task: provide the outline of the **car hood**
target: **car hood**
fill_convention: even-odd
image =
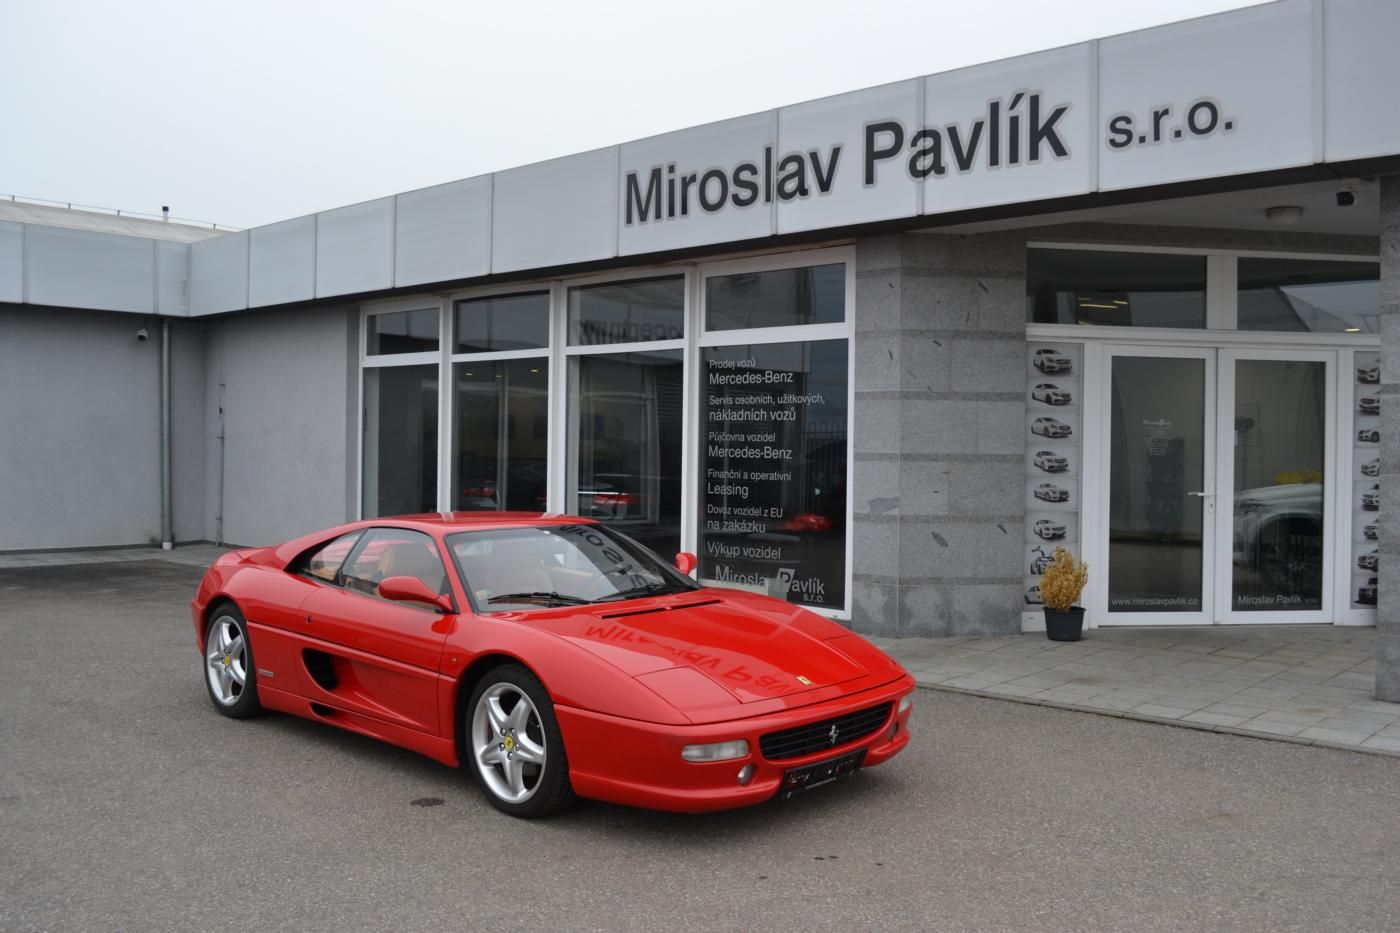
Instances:
[[[905,674],[899,665],[861,637],[831,621],[799,607],[769,597],[721,588],[707,588],[682,594],[567,609],[513,614],[519,622],[547,631],[632,676],[694,722],[705,722],[819,702],[837,695],[886,683]]]

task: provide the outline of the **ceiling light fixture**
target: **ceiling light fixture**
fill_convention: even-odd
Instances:
[[[1265,215],[1270,222],[1280,225],[1291,225],[1297,223],[1302,217],[1304,212],[1302,207],[1294,205],[1282,205],[1266,208]]]

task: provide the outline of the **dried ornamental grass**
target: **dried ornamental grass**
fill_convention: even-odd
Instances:
[[[1087,582],[1088,570],[1087,564],[1075,561],[1073,556],[1064,546],[1056,546],[1051,563],[1040,577],[1040,595],[1046,608],[1057,611],[1066,611],[1073,607],[1078,600]]]

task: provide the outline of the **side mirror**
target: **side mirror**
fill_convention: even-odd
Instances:
[[[680,552],[675,556],[674,563],[675,568],[687,576],[691,575],[695,570],[698,565],[697,557],[692,553],[685,552]]]
[[[432,591],[419,578],[408,576],[393,576],[386,578],[379,583],[378,592],[381,597],[394,601],[423,603],[436,608],[445,613],[453,611],[450,597]]]

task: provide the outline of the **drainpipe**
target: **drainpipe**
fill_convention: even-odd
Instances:
[[[170,318],[163,318],[161,324],[160,391],[160,463],[161,485],[161,545],[163,550],[173,550],[173,528],[171,478],[171,411],[170,388]]]

